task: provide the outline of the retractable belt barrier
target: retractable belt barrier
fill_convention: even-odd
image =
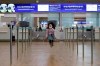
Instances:
[[[77,52],[76,50],[77,54],[78,57],[79,47],[78,49],[79,43],[79,31],[80,33],[79,28],[76,24],[76,28],[75,27],[66,28],[65,31],[65,43],[66,41],[69,48],[70,49],[73,45],[73,49],[74,51],[74,46],[78,47],[76,48]],[[29,27],[17,27],[17,60],[19,56],[19,50],[18,52],[19,46],[19,29],[21,28],[22,32],[22,39],[21,37],[22,41],[22,54],[24,52],[24,48],[26,52],[27,46],[28,43],[30,45],[32,42],[32,35],[33,37],[32,32],[32,28]],[[91,64],[93,64],[93,51],[94,47],[93,49],[94,39],[95,39],[94,36],[94,29],[92,25],[91,27],[91,32],[90,30],[91,35],[90,33],[91,37]],[[85,51],[84,52],[85,48],[85,28],[86,27],[82,26],[82,32],[81,30],[82,34],[82,48],[83,52],[82,50],[83,54],[82,52],[83,59],[84,61],[85,56],[84,58],[85,53],[84,55]],[[10,65],[12,65],[12,24],[10,27]],[[76,44],[75,46],[74,40],[76,39]],[[28,30],[28,36],[27,33],[27,28]],[[99,31],[100,33],[100,28],[99,27]],[[75,34],[75,29],[76,29],[76,33]],[[99,40],[100,38],[100,34],[99,35]],[[76,38],[75,37],[76,34]],[[25,45],[25,49],[24,47]]]
[[[30,42],[30,39],[32,39],[30,35],[30,31],[29,33],[30,29],[29,27],[17,27],[17,60],[18,58],[19,53],[18,55],[19,51],[18,52],[19,47],[19,30],[23,31],[22,32],[21,36],[22,35],[21,41],[22,43],[22,52],[23,54],[25,48],[25,52],[26,51],[28,44],[29,44],[33,41],[31,40]],[[28,32],[27,33],[27,31],[28,31]]]

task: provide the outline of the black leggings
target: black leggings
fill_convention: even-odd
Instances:
[[[53,40],[49,40],[49,43],[53,43]]]
[[[49,43],[52,47],[53,45],[54,40],[53,42],[53,40],[49,40]]]

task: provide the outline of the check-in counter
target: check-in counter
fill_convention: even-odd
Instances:
[[[10,29],[9,28],[5,28],[7,29],[5,30],[0,31],[0,40],[10,40]],[[23,30],[19,29],[19,40],[23,39],[22,38],[22,31]],[[17,29],[12,30],[14,31],[15,38],[17,39]],[[26,29],[26,39],[28,39],[28,29]],[[23,31],[23,37],[25,40],[25,28]]]
[[[70,29],[68,28],[68,32],[67,32],[67,28],[64,29],[63,31],[61,31],[58,29],[55,30],[55,36],[56,38],[61,40],[61,39],[65,39],[66,38],[67,39],[67,34],[68,34],[68,38],[69,38],[69,36],[70,36],[70,39],[73,39],[73,29],[71,29],[71,32]],[[94,33],[94,36],[96,40],[98,40],[100,36],[99,36],[99,28],[95,28],[95,33]],[[76,29],[74,29],[74,39],[77,39],[77,30]],[[81,34],[82,30],[78,30]],[[86,31],[84,31],[84,34]],[[86,37],[88,39],[87,35]],[[71,35],[71,36],[70,35]]]

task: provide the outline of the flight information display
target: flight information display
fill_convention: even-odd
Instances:
[[[100,12],[100,4],[79,4],[81,3],[77,4],[74,4],[70,3],[72,4],[66,3],[62,4],[0,4],[0,13],[17,13],[18,11],[18,13],[22,12],[20,13],[25,12],[29,12],[27,13],[32,12],[90,12],[88,11],[95,12]]]

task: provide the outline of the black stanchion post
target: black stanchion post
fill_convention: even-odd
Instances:
[[[84,59],[84,26],[82,26],[82,40],[83,52],[83,61]]]
[[[67,40],[66,38],[67,45],[68,47],[68,27],[67,29]]]
[[[31,28],[29,31],[29,42],[31,45]]]
[[[100,41],[100,26],[99,28],[99,43]]]
[[[94,27],[92,32],[93,34],[93,43],[95,46],[95,28]]]
[[[67,28],[65,28],[65,46],[66,44],[66,32]]]
[[[32,45],[32,29],[31,27],[30,36],[30,42]],[[44,38],[43,41],[44,43]]]
[[[70,28],[69,39],[69,48],[71,45],[71,26]]]
[[[25,51],[26,49],[26,26],[25,28]]]
[[[30,28],[28,28],[28,42],[30,46]]]
[[[22,28],[22,54],[23,52],[23,26]]]
[[[17,27],[17,60],[18,58],[18,48],[19,44],[18,46],[19,40],[19,27]]]
[[[10,25],[10,65],[12,65],[12,25]]]
[[[30,28],[30,44],[32,44],[32,28]],[[43,41],[44,43],[44,38]]]
[[[78,55],[78,40],[79,42],[78,37],[78,26],[76,24],[77,34],[77,57]]]
[[[69,29],[67,27],[67,45],[68,47],[69,37]]]
[[[93,64],[93,26],[91,26],[91,64]]]
[[[29,39],[29,26],[27,29],[28,33],[27,34],[27,45],[28,47]]]
[[[74,49],[74,32],[75,34],[74,30],[74,26],[73,29],[73,51]]]

